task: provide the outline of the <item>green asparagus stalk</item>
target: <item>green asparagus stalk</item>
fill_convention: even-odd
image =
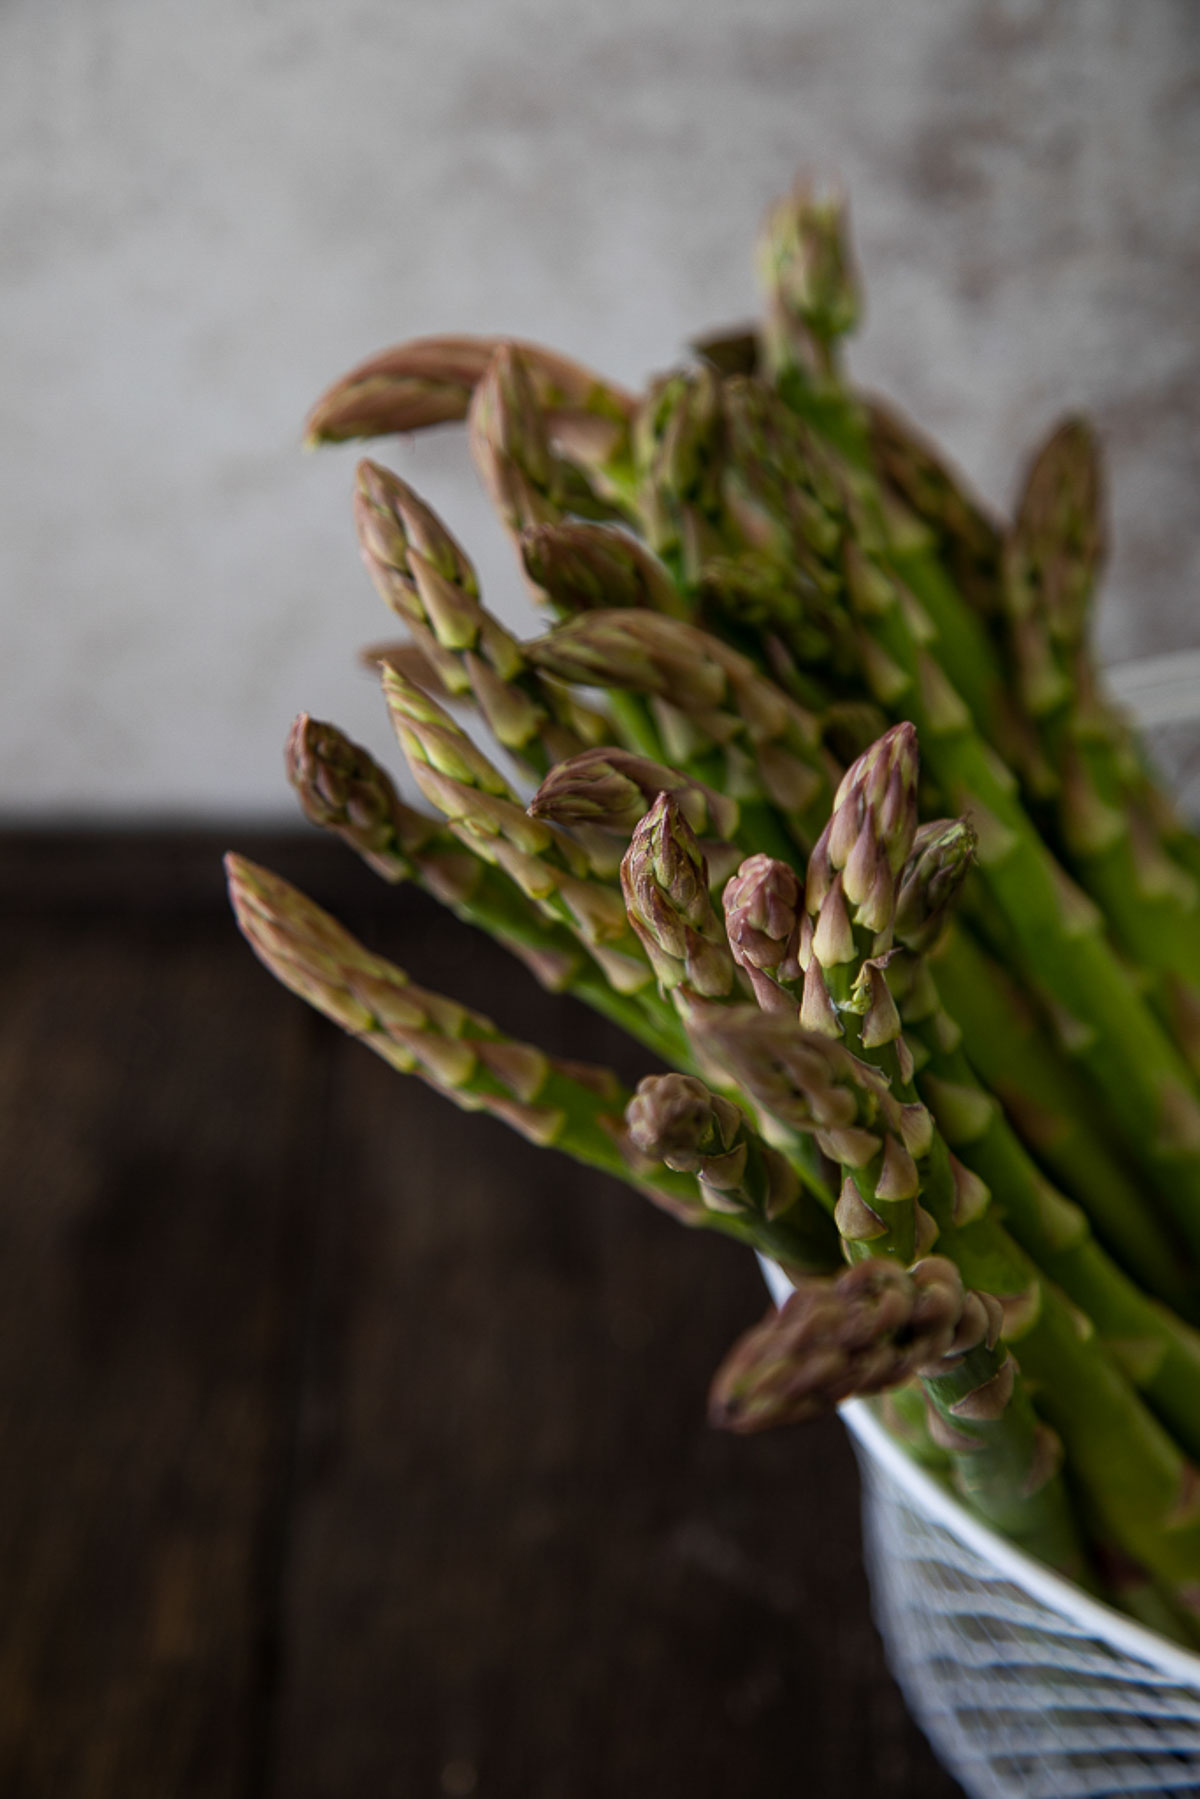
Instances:
[[[525,647],[530,662],[569,683],[609,686],[650,696],[666,748],[666,761],[683,767],[739,801],[744,829],[783,857],[795,854],[795,842],[813,842],[826,816],[836,768],[821,743],[819,721],[722,641],[686,622],[651,612],[596,611],[583,614]],[[782,832],[773,811],[783,820],[792,840]]]
[[[577,934],[549,916],[497,866],[482,857],[435,820],[403,804],[386,770],[336,727],[300,713],[291,730],[286,751],[287,772],[308,819],[337,835],[389,883],[410,881],[422,887],[466,923],[486,931],[525,963],[548,991],[568,991],[622,1027],[658,1055],[670,1060],[680,1054],[681,1043],[676,1021],[662,1008],[660,1017],[639,998],[617,992]]]
[[[482,1015],[414,984],[403,970],[370,952],[329,915],[281,878],[237,855],[226,857],[230,897],[240,927],[260,961],[282,982],[401,1072],[413,1074],[464,1110],[485,1110],[540,1146],[557,1148],[632,1185],[685,1224],[719,1229],[745,1243],[755,1244],[757,1221],[707,1205],[694,1176],[647,1157],[632,1141],[623,1115],[633,1098],[609,1069],[558,1059],[509,1037]],[[783,1258],[800,1271],[815,1266],[806,1259],[808,1237],[775,1220],[768,1234]]]
[[[675,997],[686,1019],[697,1001],[729,999],[735,988],[736,970],[722,926],[710,899],[708,871],[700,848],[677,799],[664,791],[635,829],[621,868],[622,889],[629,922],[644,948],[661,990]]]
[[[928,566],[930,549],[971,611],[989,625],[997,620],[1000,608],[1000,577],[1004,527],[935,448],[892,403],[867,395],[863,400],[869,431],[871,462],[886,495],[892,554],[909,559],[897,564],[897,572],[919,588],[921,577],[915,565]]]
[[[923,1254],[933,1245],[957,1264],[966,1285],[999,1298],[1005,1312],[1004,1341],[1013,1349],[1043,1417],[1058,1434],[1104,1541],[1150,1570],[1174,1600],[1187,1605],[1200,1569],[1200,1512],[1193,1466],[1096,1341],[1089,1322],[1059,1297],[982,1202],[974,1176],[964,1182],[925,1107],[902,1105],[880,1073],[852,1056],[842,1043],[799,1031],[787,1016],[727,1006],[707,1012],[699,1035],[708,1054],[721,1059],[766,1119],[784,1131],[815,1131],[825,1151],[849,1167],[836,1217],[866,1242],[873,1200],[851,1185],[853,1160],[875,1158],[880,1135],[890,1130],[931,1173],[920,1192],[920,1206],[937,1230],[917,1246]],[[970,1490],[972,1504],[1011,1536],[1014,1463],[998,1435],[993,1453],[972,1465],[981,1485]],[[958,1406],[966,1395],[954,1379],[940,1391],[943,1402]],[[963,1382],[979,1378],[975,1364],[961,1373]],[[954,1454],[955,1444],[946,1433],[939,1440]],[[993,1392],[1002,1399],[1008,1375]]]
[[[635,827],[663,791],[672,794],[697,839],[707,866],[710,886],[719,886],[732,872],[739,858],[736,846],[729,840],[741,823],[738,801],[661,763],[614,746],[602,746],[567,759],[552,768],[528,805],[529,814],[569,830],[584,846],[597,873],[618,869]]]
[[[467,418],[472,396],[500,347],[513,349],[525,364],[539,409],[557,422],[565,435],[589,433],[610,451],[636,409],[635,397],[575,362],[537,345],[487,336],[438,336],[411,340],[372,356],[335,382],[315,404],[307,421],[305,437],[309,446],[412,431]]]
[[[938,786],[971,821],[979,838],[979,865],[997,915],[1004,949],[1040,990],[1054,997],[1064,1023],[1060,1046],[1083,1066],[1103,1093],[1113,1119],[1140,1158],[1191,1247],[1200,1247],[1200,1114],[1189,1072],[1143,1003],[1134,980],[1104,938],[1101,917],[1056,864],[1015,799],[1011,777],[973,731],[967,713],[932,661],[915,643],[894,593],[888,598],[874,582],[870,629],[903,677],[904,706],[920,730],[924,754]]]
[[[710,1397],[710,1418],[719,1426],[745,1433],[806,1420],[851,1397],[881,1393],[919,1375],[926,1398],[930,1433],[943,1447],[952,1480],[967,1499],[1031,1553],[1075,1580],[1092,1584],[1061,1472],[1062,1450],[1057,1435],[1036,1419],[1012,1357],[998,1345],[1003,1310],[990,1295],[965,1291],[958,1268],[943,1257],[927,1257],[906,1271],[894,1263],[868,1260],[832,1279],[816,1277],[801,1282],[785,1305],[740,1339],[719,1370]]]
[[[1156,979],[1159,1003],[1169,1025],[1174,1021],[1168,985],[1195,996],[1200,989],[1200,886],[1174,858],[1161,828],[1161,811],[1150,802],[1144,766],[1132,748],[1123,719],[1103,697],[1086,642],[1091,596],[1104,557],[1103,482],[1095,438],[1083,420],[1071,419],[1057,427],[1032,461],[1005,549],[1003,592],[1016,687],[1048,764],[1059,771],[1057,823],[1069,862],[1084,888],[1100,905],[1119,944]]]
[[[498,743],[539,775],[559,760],[601,740],[610,732],[607,721],[527,665],[516,638],[482,605],[474,567],[445,525],[397,475],[366,459],[359,464],[354,508],[361,553],[370,575],[385,602],[402,618],[450,693],[472,696]]]
[[[820,1207],[785,1156],[764,1141],[740,1107],[693,1076],[671,1073],[643,1078],[625,1113],[633,1144],[651,1160],[696,1177],[702,1199],[711,1210],[741,1218],[754,1229],[757,1248],[769,1256],[781,1252],[795,1264],[800,1246],[809,1269],[835,1269],[839,1263],[838,1235],[826,1210]]]
[[[1107,1117],[1084,1084],[1081,1070],[1072,1069],[1052,1043],[1045,1021],[1013,976],[954,920],[931,956],[939,993],[967,1043],[979,1078],[1002,1105],[1006,1117],[1039,1166],[1083,1209],[1102,1239],[1153,1294],[1191,1313],[1194,1276],[1174,1226]]]
[[[583,611],[642,608],[686,618],[692,610],[664,563],[627,530],[590,521],[571,519],[531,525],[521,533],[520,550],[526,571],[560,618],[570,618]]]
[[[614,502],[603,493],[598,477],[555,449],[548,418],[540,406],[532,366],[523,351],[503,342],[496,348],[471,397],[468,415],[468,437],[472,455],[499,518],[518,541],[524,528],[559,521],[570,514],[590,518],[613,518]],[[610,448],[625,439],[625,418],[606,435]]]
[[[763,359],[777,379],[797,378],[801,384],[821,390],[835,381],[839,341],[857,327],[862,308],[860,280],[852,252],[845,199],[838,192],[820,193],[802,181],[771,210],[759,241],[760,278],[767,298],[767,315],[763,335]]]
[[[619,994],[638,997],[660,1039],[669,1043],[674,1027],[677,1045],[670,1059],[683,1066],[690,1066],[689,1052],[653,984],[653,971],[626,917],[619,891],[592,875],[586,853],[563,833],[526,814],[512,788],[438,703],[391,669],[383,670],[383,687],[397,734],[420,792],[447,820],[454,835],[474,853],[495,864],[547,916],[563,924],[581,940]]]
[[[788,1010],[804,1029],[847,1044],[855,1054],[878,1064],[898,1091],[911,1082],[912,1064],[885,976],[896,907],[896,886],[916,830],[917,750],[912,727],[898,725],[853,764],[840,785],[829,822],[809,860],[804,915],[790,889],[786,869],[760,856],[750,859],[727,888],[724,899],[728,937],[734,958],[745,968],[758,997],[780,1011],[771,989],[792,977],[800,987],[799,1003]],[[845,1167],[854,1192],[867,1203],[848,1212],[845,1230],[852,1255],[885,1254],[910,1262],[921,1226],[917,1200],[921,1174],[903,1139],[884,1131],[869,1156],[865,1147]],[[772,955],[771,927],[782,928],[778,960]]]
[[[1045,1179],[976,1077],[957,1026],[942,1006],[924,953],[936,945],[971,853],[959,821],[922,827],[902,882],[895,931],[905,950],[889,959],[888,980],[898,1000],[905,1033],[917,1057],[918,1086],[949,1146],[992,1193],[1002,1195],[1007,1228],[1043,1271],[1093,1323],[1111,1355],[1188,1453],[1200,1457],[1200,1425],[1194,1399],[1200,1384],[1200,1337],[1164,1306],[1151,1301],[1093,1239],[1087,1217]],[[1187,1297],[1176,1268],[1167,1277]]]

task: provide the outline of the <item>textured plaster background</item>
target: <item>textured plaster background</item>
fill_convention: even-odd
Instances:
[[[1195,601],[1200,570],[1200,10],[1189,0],[739,0],[610,0],[602,7],[547,0],[9,0],[0,10],[0,580],[6,675],[0,721],[0,808],[11,817],[292,815],[278,755],[292,713],[303,704],[384,751],[389,739],[371,679],[354,668],[353,648],[389,629],[354,551],[346,503],[354,451],[299,455],[298,424],[317,390],[373,348],[430,329],[505,331],[544,338],[631,382],[669,362],[688,332],[752,310],[751,240],[764,205],[802,167],[843,176],[851,191],[871,310],[853,365],[941,436],[988,496],[1005,501],[1022,448],[1068,406],[1094,409],[1110,443],[1118,549],[1101,616],[1102,644],[1112,658],[1200,643]],[[508,555],[486,517],[457,434],[382,448],[429,495],[478,554],[493,604],[528,623]]]

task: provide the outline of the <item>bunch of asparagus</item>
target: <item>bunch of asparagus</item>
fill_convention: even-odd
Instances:
[[[733,1348],[712,1387],[713,1421],[740,1432],[790,1424],[856,1395],[876,1395],[887,1424],[984,1519],[1047,1563],[1185,1642],[1200,1638],[1200,1026],[1200,841],[1180,821],[1099,679],[1087,636],[1091,598],[1105,557],[1102,484],[1094,434],[1078,419],[1059,427],[1032,457],[1011,523],[995,518],[903,417],[848,383],[840,351],[861,307],[842,204],[801,187],[771,213],[761,242],[764,323],[699,341],[690,360],[636,395],[539,346],[480,338],[426,338],[377,355],[330,388],[310,416],[313,443],[379,436],[465,419],[474,458],[550,629],[522,643],[486,608],[471,561],[446,526],[395,473],[363,460],[353,504],[365,566],[407,635],[374,651],[399,744],[429,813],[407,806],[384,769],[333,725],[300,715],[288,741],[288,770],[308,818],[339,835],[389,882],[414,881],[515,952],[548,989],[572,992],[632,1033],[658,1065],[630,1094],[610,1070],[549,1057],[376,956],[286,882],[234,855],[227,860],[234,910],[253,948],[274,974],[395,1066],[636,1188],[686,1224],[722,1230],[782,1265],[795,1294]],[[464,708],[489,727],[507,772],[462,727]]]

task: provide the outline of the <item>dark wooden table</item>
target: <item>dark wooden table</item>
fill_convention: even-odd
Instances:
[[[721,1240],[684,1231],[631,1195],[402,1080],[274,984],[235,934],[216,861],[226,841],[293,877],[386,953],[542,1044],[641,1070],[637,1054],[568,1001],[548,998],[488,943],[448,923],[417,895],[391,893],[317,836],[268,840],[234,828],[222,837],[9,834],[0,841],[0,1068],[0,1796],[9,1799],[423,1799],[758,1799],[783,1793],[933,1799],[959,1791],[935,1764],[885,1670],[860,1567],[855,1468],[836,1423],[744,1442],[713,1434],[704,1423],[706,1382],[725,1347],[765,1306],[754,1263]]]

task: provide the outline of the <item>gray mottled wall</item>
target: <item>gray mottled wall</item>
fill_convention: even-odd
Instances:
[[[545,338],[632,382],[670,360],[688,331],[752,309],[751,238],[764,205],[801,167],[841,175],[850,189],[872,306],[854,366],[934,429],[990,497],[1005,500],[1021,449],[1066,407],[1094,408],[1111,443],[1118,551],[1100,622],[1111,658],[1200,642],[1195,601],[1200,560],[1200,11],[1187,0],[743,0],[610,0],[602,7],[548,0],[9,0],[0,9],[0,456],[0,579],[6,648],[0,805],[11,816],[290,814],[278,746],[301,704],[384,750],[388,736],[371,680],[353,667],[352,648],[388,628],[354,554],[346,501],[354,453],[298,454],[298,421],[321,386],[372,348],[430,329],[498,330]],[[457,435],[395,446],[395,460],[477,548],[493,602],[512,619],[526,620],[509,559],[485,515]]]

